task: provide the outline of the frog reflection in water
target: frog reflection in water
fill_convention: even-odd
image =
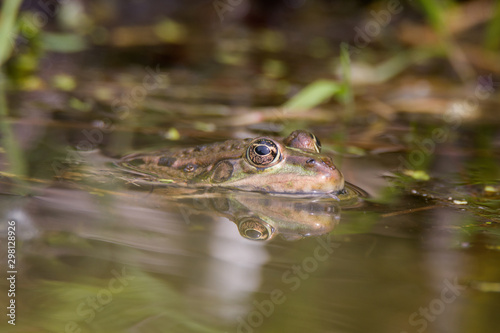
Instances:
[[[159,151],[148,153],[139,153],[126,156],[116,163],[128,172],[150,177],[152,181],[173,183],[180,186],[197,187],[223,187],[249,191],[292,194],[299,193],[311,194],[322,193],[344,194],[344,178],[342,174],[333,163],[331,157],[321,153],[321,146],[319,140],[311,133],[298,129],[282,140],[264,136],[253,139],[233,140],[184,149]]]
[[[207,221],[206,216],[222,216],[235,223],[241,236],[247,239],[256,240],[269,240],[278,235],[287,240],[297,240],[305,237],[318,236],[332,231],[340,222],[341,202],[322,196],[312,197],[305,199],[300,196],[269,195],[255,192],[231,191],[207,191],[199,190],[192,195],[176,196],[176,190],[169,187],[164,187],[156,189],[155,194],[162,198],[173,198],[180,211],[192,222],[201,221],[204,225]]]

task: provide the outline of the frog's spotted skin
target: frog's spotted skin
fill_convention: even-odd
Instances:
[[[200,187],[220,186],[244,190],[277,193],[319,193],[342,192],[344,188],[344,179],[342,173],[335,166],[329,156],[320,153],[321,149],[319,140],[309,132],[299,130],[293,132],[287,137],[282,140],[269,137],[259,137],[254,139],[234,140],[182,149],[158,151],[149,153],[138,153],[126,156],[116,164],[126,171],[147,175],[158,181],[167,181],[181,186]]]

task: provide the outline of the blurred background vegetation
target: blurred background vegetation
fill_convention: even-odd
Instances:
[[[220,70],[222,65],[234,69],[244,67],[253,74],[262,74],[270,78],[287,78],[302,70],[307,71],[308,76],[302,76],[301,83],[309,83],[317,77],[335,77],[338,73],[338,57],[341,43],[346,43],[356,62],[370,68],[353,68],[353,83],[377,83],[385,81],[404,71],[447,74],[456,79],[473,80],[483,71],[499,75],[498,49],[500,45],[500,5],[495,1],[353,1],[348,3],[337,1],[278,0],[270,1],[171,1],[162,3],[151,1],[59,1],[55,0],[33,1],[8,0],[3,2],[0,26],[0,62],[7,62],[5,70],[12,84],[21,89],[32,90],[49,86],[70,91],[75,84],[70,77],[64,75],[63,63],[58,63],[58,75],[49,80],[41,74],[42,70],[49,62],[55,66],[53,53],[70,55],[72,62],[85,66],[117,66],[135,64],[169,66],[184,66],[194,69]],[[309,64],[296,64],[293,59],[302,58],[309,60]]]

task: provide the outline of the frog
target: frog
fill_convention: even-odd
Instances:
[[[343,174],[335,165],[331,156],[321,152],[321,141],[313,134],[304,130],[295,130],[286,137],[259,136],[254,138],[237,139],[185,148],[171,149],[161,149],[156,151],[135,153],[124,156],[115,163],[121,170],[139,175],[144,179],[158,183],[197,188],[206,187],[219,187],[245,191],[284,194],[331,194],[336,195],[345,193],[345,183]]]

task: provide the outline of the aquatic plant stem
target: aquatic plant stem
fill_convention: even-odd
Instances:
[[[500,32],[500,1],[498,1],[495,7],[493,16],[488,26],[486,34],[485,43],[485,47],[493,50],[497,50],[500,46],[500,40],[499,36]]]
[[[341,97],[341,101],[345,107],[345,113],[346,120],[351,120],[354,115],[354,101],[351,80],[351,64],[349,52],[349,45],[345,43],[341,43],[340,48],[340,67],[342,75],[342,82],[343,88]]]
[[[0,66],[7,60],[11,53],[14,43],[15,32],[15,28],[14,28],[17,15],[22,0],[4,0],[1,11],[0,22]]]
[[[2,148],[4,149],[6,158],[9,164],[10,172],[18,177],[17,180],[22,182],[26,174],[26,165],[23,156],[12,129],[8,121],[8,114],[9,116],[6,94],[6,79],[3,68],[1,67],[10,56],[14,45],[16,33],[15,28],[16,19],[22,0],[5,0],[2,5],[0,20],[0,140]]]
[[[26,175],[26,167],[24,159],[11,127],[7,119],[8,115],[8,110],[5,87],[5,77],[2,70],[0,72],[0,138],[2,147],[4,148],[7,159],[10,165],[10,172],[22,178]]]

